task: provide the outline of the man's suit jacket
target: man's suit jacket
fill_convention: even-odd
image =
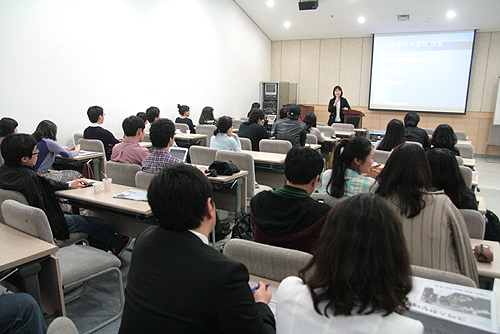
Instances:
[[[153,226],[145,230],[138,238],[135,244],[128,276],[125,307],[119,333],[271,333],[275,333],[275,324],[274,317],[268,306],[263,303],[255,303],[253,295],[248,285],[249,274],[244,265],[228,258],[205,244],[195,235],[189,231],[175,232],[157,226]]]

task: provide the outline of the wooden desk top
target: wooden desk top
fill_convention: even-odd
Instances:
[[[338,131],[336,130],[335,132],[336,136],[345,136],[350,137],[355,135],[356,133],[357,132],[343,131]]]
[[[494,278],[500,278],[500,242],[486,240],[470,239],[472,248],[473,248],[477,245],[482,244],[490,246],[494,255],[492,263],[488,263],[480,262],[476,261],[478,271],[479,275]]]
[[[174,137],[176,139],[200,139],[205,138],[209,135],[201,134],[192,134],[180,133],[176,133]]]
[[[251,154],[254,158],[255,163],[256,162],[268,163],[277,164],[282,164],[284,163],[286,158],[286,154],[283,154],[268,152],[253,151],[247,150],[242,150],[242,152]]]
[[[472,145],[472,141],[467,140],[463,141],[465,140],[458,140],[457,143],[462,144],[467,144]]]
[[[310,148],[314,150],[317,150],[321,148],[321,144],[310,144]]]
[[[336,142],[341,140],[341,138],[340,138],[324,137],[324,141],[327,142]]]
[[[105,156],[105,153],[103,152],[94,152],[90,154],[80,155],[80,154],[68,159],[69,158],[65,158],[59,155],[56,155],[57,158],[69,160],[75,160],[79,161],[81,160],[85,160],[97,158],[101,158]]]
[[[475,167],[475,159],[466,158],[462,158],[464,162],[464,166],[473,167]]]
[[[0,271],[15,267],[57,252],[59,248],[56,246],[17,230],[4,224],[0,224]]]

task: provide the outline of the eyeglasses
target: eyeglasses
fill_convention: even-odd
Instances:
[[[39,152],[37,149],[36,151],[31,154],[34,155],[38,155],[39,153]]]

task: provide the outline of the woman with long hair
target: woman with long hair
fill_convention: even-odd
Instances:
[[[79,172],[72,170],[55,170],[51,168],[57,154],[58,154],[65,158],[71,158],[79,154],[80,148],[76,145],[68,149],[65,149],[56,142],[57,128],[56,124],[49,120],[43,120],[38,125],[34,133],[32,134],[37,142],[38,156],[37,161],[34,167],[39,175],[52,179],[65,182],[81,178],[82,176]]]
[[[222,150],[241,152],[241,144],[237,135],[231,131],[233,130],[232,118],[228,116],[223,116],[219,118],[216,130],[214,132],[214,136],[211,137],[210,146],[212,148],[216,148]]]
[[[318,140],[318,143],[322,143],[324,142],[324,138],[320,130],[316,128],[317,124],[316,125],[317,119],[316,114],[312,113],[308,113],[304,118],[304,120],[303,120],[307,127],[307,132],[316,136]]]
[[[332,328],[336,328],[343,333],[400,333],[403,329],[406,334],[423,333],[423,326],[420,322],[400,315],[409,310],[408,294],[412,288],[411,272],[409,254],[407,250],[400,219],[380,196],[372,194],[361,194],[347,199],[336,205],[335,209],[330,211],[321,234],[316,244],[314,256],[306,266],[299,271],[299,277],[289,277],[282,281],[277,292],[277,333],[330,333]]]
[[[322,180],[323,188],[326,184],[326,192],[331,195],[337,198],[344,197],[350,197],[358,194],[372,191],[376,176],[378,175],[380,164],[372,166],[373,162],[374,149],[370,141],[363,137],[352,137],[350,138],[341,140],[334,151],[332,169],[324,172]]]
[[[446,124],[441,124],[436,127],[433,133],[432,137],[431,144],[433,148],[443,148],[448,150],[456,156],[460,156],[460,151],[455,146],[457,142],[457,137],[453,129],[450,125]]]
[[[210,107],[211,106],[207,106],[203,108],[199,119],[199,124],[202,125],[217,125],[217,121],[215,120],[214,113],[214,108]]]
[[[376,143],[375,148],[377,150],[387,151],[391,151],[397,146],[403,143],[405,143],[403,122],[397,119],[392,119],[387,125],[386,129],[386,133],[381,141]]]
[[[426,152],[429,162],[432,174],[432,185],[437,190],[443,190],[453,203],[458,209],[469,209],[476,210],[478,209],[478,205],[476,197],[472,189],[467,187],[460,171],[460,168],[454,154],[450,150],[442,148],[433,148]]]
[[[195,128],[193,121],[189,118],[190,114],[190,110],[189,106],[185,105],[182,105],[178,104],[177,106],[180,117],[176,117],[175,123],[180,123],[187,124],[189,127],[190,133],[194,134],[196,133]]]
[[[375,193],[387,199],[390,204],[401,216],[403,223],[403,228],[408,248],[410,252],[412,264],[456,273],[467,276],[478,283],[478,277],[476,263],[471,250],[470,239],[462,215],[443,191],[432,192],[432,175],[428,160],[424,150],[416,145],[405,143],[395,148],[391,154],[384,168],[377,177],[378,187]]]

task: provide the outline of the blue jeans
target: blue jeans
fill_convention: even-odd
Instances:
[[[23,293],[12,294],[0,295],[0,334],[45,334],[47,329],[40,309],[34,298],[27,294]]]
[[[121,247],[121,240],[100,218],[96,217],[64,214],[68,227],[70,233],[82,232],[88,234],[87,240],[89,241],[90,246],[107,251],[111,249],[115,250]]]

